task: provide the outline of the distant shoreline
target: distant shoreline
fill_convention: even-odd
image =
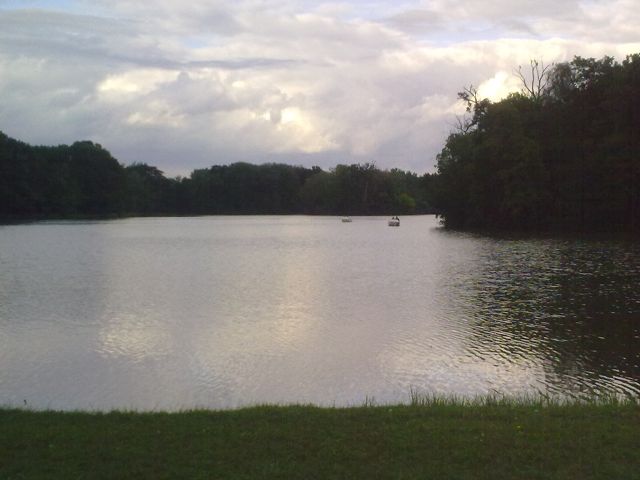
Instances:
[[[83,215],[82,214],[61,216],[4,216],[0,217],[0,225],[7,225],[25,223],[51,221],[87,221],[114,220],[136,218],[189,218],[212,217],[245,217],[249,216],[260,217],[278,216],[287,217],[299,216],[318,217],[332,217],[339,218],[347,215],[353,217],[387,217],[396,214],[386,213],[356,214],[337,214],[289,213],[223,213],[209,214],[191,213],[177,214],[173,213],[161,214],[137,214],[132,214]],[[404,217],[432,216],[436,213],[411,213],[400,215]]]

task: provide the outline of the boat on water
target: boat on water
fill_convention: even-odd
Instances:
[[[344,223],[348,223],[352,222],[352,221],[351,217],[347,216],[343,217],[342,217],[341,221]]]
[[[399,227],[400,225],[400,221],[398,217],[392,217],[388,222],[388,226]]]

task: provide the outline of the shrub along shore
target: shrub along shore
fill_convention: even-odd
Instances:
[[[65,412],[0,409],[0,479],[134,478],[138,479],[191,478],[249,479],[268,478],[295,479],[449,478],[464,479],[583,479],[640,478],[640,405],[637,400],[560,403],[541,400],[528,401],[484,398],[476,401],[414,397],[410,405],[325,408],[310,406],[263,406],[221,411],[196,410],[173,413],[153,412]]]

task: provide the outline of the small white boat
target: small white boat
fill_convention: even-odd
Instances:
[[[388,226],[400,227],[400,221],[396,216],[388,221]]]
[[[341,221],[344,223],[348,223],[352,222],[352,221],[351,217],[347,216],[343,217],[342,217]]]

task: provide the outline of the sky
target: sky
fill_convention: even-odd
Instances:
[[[572,60],[575,55],[599,58],[607,54],[621,61],[627,54],[640,53],[640,10],[637,0],[409,0],[405,1],[211,0],[0,0],[0,132],[31,144],[54,145],[89,139],[106,147],[123,165],[141,161],[158,167],[170,176],[187,175],[194,169],[242,161],[254,163],[274,162],[328,168],[343,164],[371,162],[381,169],[400,168],[418,173],[433,172],[438,152],[464,109],[456,93],[473,84],[482,96],[496,101],[521,87],[514,71],[535,59],[548,64]]]

